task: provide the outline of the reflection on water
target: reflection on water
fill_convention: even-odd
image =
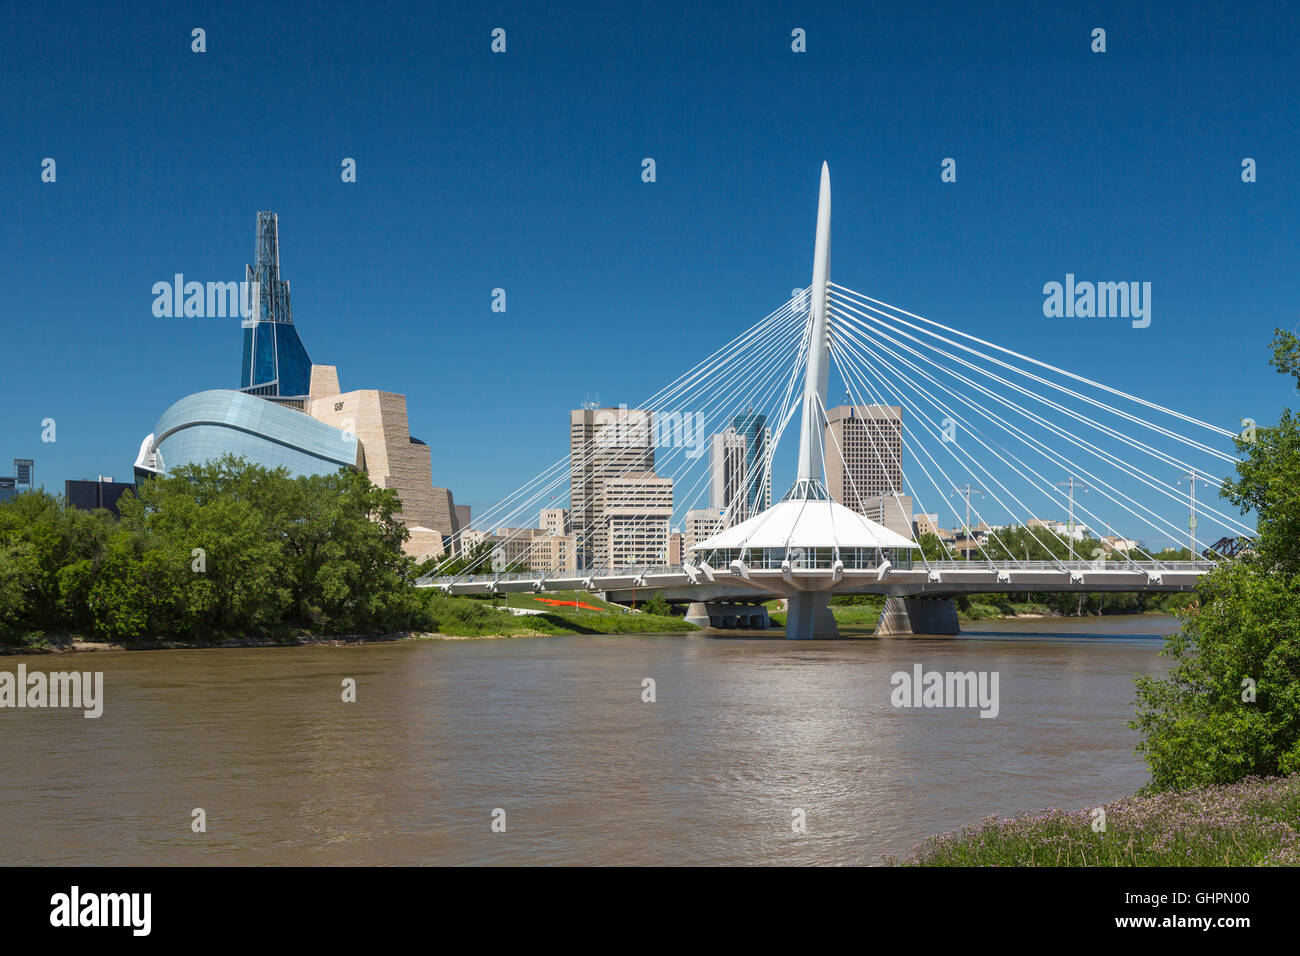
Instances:
[[[1163,672],[1157,636],[1177,628],[1169,618],[1142,617],[971,624],[960,637],[799,643],[695,636],[621,636],[408,643],[351,647],[130,652],[0,659],[0,670],[104,670],[105,715],[89,721],[78,711],[0,710],[2,863],[208,864],[629,863],[879,863],[882,854],[904,852],[926,835],[1023,809],[1087,806],[1128,794],[1147,781],[1131,730],[1133,674]],[[896,710],[889,705],[890,674],[919,662],[927,670],[999,671],[1001,714],[982,720],[974,710]],[[190,833],[191,809],[207,811],[208,833]],[[791,809],[807,811],[807,834],[791,833]],[[490,832],[492,809],[506,809],[507,833]],[[341,702],[341,681],[356,678],[358,702]],[[657,702],[641,702],[644,677],[655,678]]]

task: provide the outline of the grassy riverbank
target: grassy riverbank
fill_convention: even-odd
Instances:
[[[163,636],[114,641],[78,634],[45,634],[36,632],[11,638],[0,644],[0,655],[115,650],[154,650],[203,647],[249,647],[372,643],[406,639],[462,639],[605,634],[682,633],[699,629],[682,618],[621,609],[582,591],[550,598],[588,607],[537,604],[550,609],[540,614],[517,615],[484,599],[444,596],[434,591],[421,594],[426,606],[420,629],[380,633],[346,634],[315,634],[305,630],[289,629],[202,641]],[[529,607],[525,595],[512,595],[509,607]]]
[[[426,597],[426,630],[459,637],[687,632],[699,630],[681,617],[627,610],[603,601],[585,592],[575,592],[552,595],[511,595],[509,606],[532,610],[548,608],[544,613],[517,616],[482,599],[444,596],[435,592]],[[536,601],[536,596],[588,606],[550,605]]]
[[[1251,777],[1232,784],[1137,795],[1104,806],[1105,831],[1092,829],[1101,819],[1094,808],[1071,811],[1048,809],[1019,815],[1010,819],[987,818],[978,825],[927,839],[905,860],[885,858],[892,865],[931,866],[1300,866],[1300,774],[1284,777]]]

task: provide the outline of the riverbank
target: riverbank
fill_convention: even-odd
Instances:
[[[392,634],[362,635],[301,636],[284,640],[260,639],[234,639],[210,642],[152,641],[117,643],[64,635],[25,645],[0,645],[0,656],[133,651],[336,646],[340,647],[413,641],[460,641],[576,635],[582,632],[572,631],[469,634],[450,634],[435,632],[401,632]],[[629,634],[646,632],[624,631]]]
[[[1068,811],[1052,808],[1006,818],[987,817],[978,825],[931,837],[914,849],[908,860],[887,856],[890,865],[926,866],[1300,866],[1300,773],[1286,777],[1248,778],[1233,784],[1132,796],[1101,807]]]
[[[167,639],[142,639],[131,641],[106,641],[99,637],[80,634],[33,635],[0,643],[0,657],[11,655],[52,654],[81,652],[191,649],[350,646],[414,640],[492,640],[516,637],[649,634],[682,634],[701,630],[680,617],[633,611],[603,602],[594,596],[578,593],[567,596],[575,603],[587,606],[518,615],[479,598],[435,598],[437,628],[362,634],[314,634],[297,631],[278,636],[240,636],[202,641]],[[1020,613],[985,616],[959,615],[963,624],[1045,620],[1080,622],[1088,619],[1161,616],[1159,611],[1132,615],[1085,615],[1081,617],[1026,610]],[[869,637],[878,620],[879,609],[864,605],[838,605],[831,607],[838,624],[847,630],[844,636]],[[772,613],[773,630],[784,627],[784,613]],[[741,631],[735,634],[750,638],[762,636],[763,632]],[[507,606],[518,609],[524,605],[522,600],[508,602]]]
[[[577,595],[574,600],[579,606],[517,616],[504,607],[495,607],[486,601],[468,598],[430,597],[430,620],[437,628],[364,634],[314,634],[303,631],[287,631],[281,635],[233,636],[210,640],[140,639],[129,641],[107,641],[97,637],[78,634],[35,634],[0,643],[0,655],[88,652],[101,651],[318,646],[342,646],[410,640],[468,640],[550,636],[685,633],[700,629],[680,617],[617,609],[592,597]]]

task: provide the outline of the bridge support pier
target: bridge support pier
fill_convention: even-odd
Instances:
[[[770,626],[770,620],[766,607],[760,604],[729,602],[691,602],[684,619],[703,628],[730,629],[764,629]]]
[[[837,639],[839,635],[837,625],[829,606],[830,592],[797,591],[789,596],[787,606],[786,640],[822,640]]]
[[[955,602],[950,599],[923,599],[889,595],[874,632],[875,636],[954,635],[960,633],[959,622]]]

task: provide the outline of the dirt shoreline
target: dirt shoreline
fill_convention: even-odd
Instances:
[[[234,639],[212,642],[150,641],[123,643],[87,640],[77,637],[47,638],[47,643],[39,646],[0,645],[0,656],[34,655],[120,651],[141,651],[252,648],[281,648],[311,646],[358,646],[366,644],[422,640],[444,640],[451,641],[500,639],[514,637],[542,637],[554,635],[538,634],[449,635],[438,632],[398,632],[390,634],[360,635],[302,636],[287,640],[257,639]]]
[[[24,646],[0,644],[0,657],[6,656],[125,651],[184,650],[242,648],[277,648],[312,646],[358,646],[366,644],[427,640],[434,641],[462,641],[565,636],[582,636],[582,631],[565,634],[527,633],[475,635],[452,635],[439,632],[416,632],[412,631],[370,635],[337,635],[323,636],[303,635],[286,640],[244,638],[211,642],[145,641],[128,644],[84,639],[80,636],[61,635],[47,638],[45,644],[38,646]],[[1080,620],[1072,615],[1026,613],[983,618],[961,617],[961,623],[968,624],[1004,620],[1051,619]],[[1140,616],[1169,613],[1160,611],[1150,611],[1128,616]],[[741,635],[754,637],[754,631],[740,631]],[[630,637],[641,632],[629,632]],[[870,626],[865,624],[844,626]]]

